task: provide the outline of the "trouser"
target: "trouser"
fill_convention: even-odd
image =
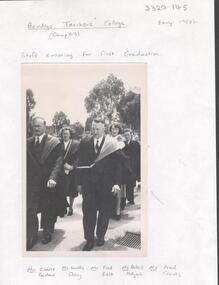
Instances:
[[[41,201],[41,228],[43,229],[44,233],[51,233],[54,231],[54,227],[55,223],[57,220],[57,192],[56,194],[55,190],[47,190],[42,192]]]
[[[129,181],[127,181],[126,186],[126,196],[128,201],[130,202],[134,202],[134,188],[136,184],[136,179],[129,179]]]
[[[84,236],[87,241],[94,241],[95,228],[96,226],[96,236],[99,238],[104,238],[108,227],[112,204],[112,194],[108,191],[103,193],[102,189],[86,189],[83,192],[83,200],[82,204],[83,216],[83,220]]]
[[[27,217],[26,224],[26,244],[27,250],[32,248],[31,247],[35,244],[33,243],[37,240],[38,228],[39,224],[37,214],[39,206],[40,196],[39,192],[30,192],[32,193],[27,193],[27,214],[26,219]]]
[[[127,185],[124,184],[120,185],[120,190],[117,194],[113,196],[112,201],[112,217],[116,215],[120,215],[121,213],[121,209],[124,209],[124,204],[126,200],[126,186]]]

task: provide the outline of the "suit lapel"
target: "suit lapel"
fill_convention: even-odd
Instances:
[[[50,153],[57,144],[57,141],[54,140],[53,141],[51,136],[45,135],[43,139],[45,139],[41,157],[40,162],[43,163],[44,163]]]

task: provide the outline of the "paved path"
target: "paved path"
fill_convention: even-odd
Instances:
[[[83,235],[82,216],[82,212],[81,207],[82,197],[78,196],[75,200],[74,205],[74,214],[71,216],[66,216],[62,218],[58,218],[53,235],[53,238],[51,242],[45,245],[44,246],[41,242],[43,232],[39,231],[39,240],[37,244],[32,248],[32,251],[81,251],[85,243]],[[133,250],[129,248],[115,244],[115,240],[120,237],[124,236],[125,232],[129,232],[140,233],[140,189],[135,190],[135,205],[127,205],[125,209],[122,213],[122,217],[120,221],[116,221],[111,219],[109,225],[108,230],[106,236],[106,243],[101,247],[95,247],[94,250]]]

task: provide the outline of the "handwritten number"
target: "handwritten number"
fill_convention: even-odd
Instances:
[[[186,11],[188,10],[188,6],[187,4],[181,5],[177,4],[173,4],[170,6],[168,6],[164,4],[160,5],[145,5],[145,11],[150,12],[150,11],[154,12],[166,10],[168,7],[170,10],[172,6],[172,10],[179,10]]]

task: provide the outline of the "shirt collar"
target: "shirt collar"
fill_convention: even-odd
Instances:
[[[70,142],[70,140],[66,141],[63,141],[65,150],[66,150]]]
[[[101,137],[97,139],[98,138],[94,138],[94,145],[95,143],[95,146],[98,139],[98,144],[100,145],[102,141],[103,137],[102,135]]]
[[[43,138],[45,134],[46,133],[41,134],[43,135],[37,136],[35,137],[35,143],[37,141],[37,137],[39,138],[39,143],[41,143]]]

